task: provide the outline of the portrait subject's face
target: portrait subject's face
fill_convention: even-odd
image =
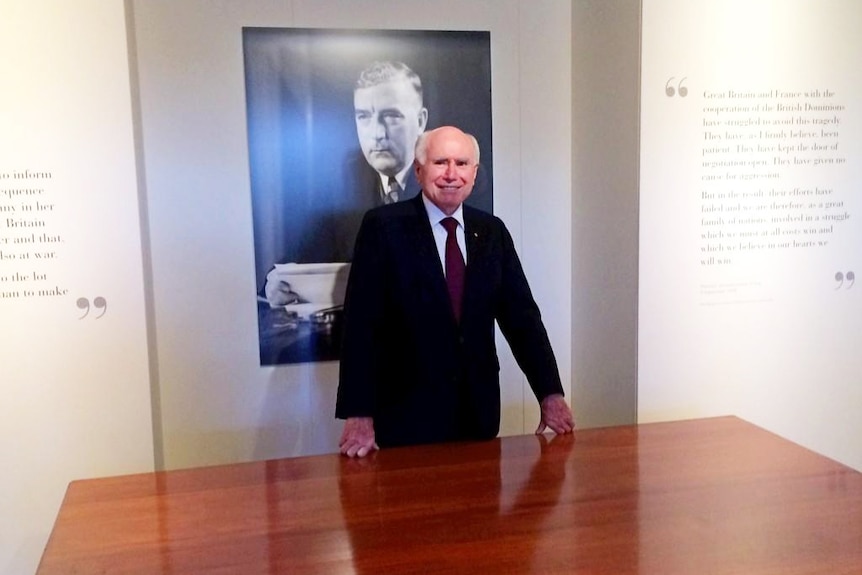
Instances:
[[[423,108],[420,97],[410,83],[404,79],[365,88],[356,89],[354,93],[355,120],[360,146],[367,161],[377,171],[388,176],[394,176],[413,162],[414,145],[419,134],[424,131],[427,120],[427,110]]]
[[[474,185],[478,168],[475,151],[472,140],[460,130],[441,128],[429,134],[428,138],[424,164],[416,162],[417,179],[426,197],[446,214],[451,215],[469,197]]]

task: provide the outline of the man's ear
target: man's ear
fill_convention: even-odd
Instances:
[[[423,107],[420,111],[418,117],[420,132],[424,131],[426,127],[428,118],[428,109]]]

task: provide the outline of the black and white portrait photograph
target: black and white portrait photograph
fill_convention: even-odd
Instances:
[[[243,47],[261,365],[338,360],[341,313],[355,238],[365,212],[375,206],[412,199],[420,192],[414,171],[414,147],[419,134],[442,125],[456,125],[475,135],[480,145],[481,163],[474,191],[466,203],[493,213],[490,32],[255,28],[243,28]]]

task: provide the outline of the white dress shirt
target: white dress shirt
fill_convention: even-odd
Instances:
[[[422,199],[425,205],[434,236],[436,247],[443,271],[445,275],[445,246],[448,233],[440,222],[448,216],[444,213],[423,194]],[[459,248],[464,258],[465,264],[469,264],[466,255],[466,245],[463,214],[463,206],[459,206],[452,216],[458,223],[456,230],[456,236]]]

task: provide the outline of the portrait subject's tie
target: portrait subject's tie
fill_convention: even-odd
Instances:
[[[394,176],[390,176],[388,180],[388,188],[386,196],[384,202],[387,204],[396,203],[399,199],[401,188],[397,180]]]
[[[447,237],[445,247],[445,266],[446,280],[453,309],[456,320],[460,323],[463,291],[464,284],[465,262],[457,241],[456,231],[458,226],[457,220],[451,217],[442,219],[441,223],[447,232]]]

